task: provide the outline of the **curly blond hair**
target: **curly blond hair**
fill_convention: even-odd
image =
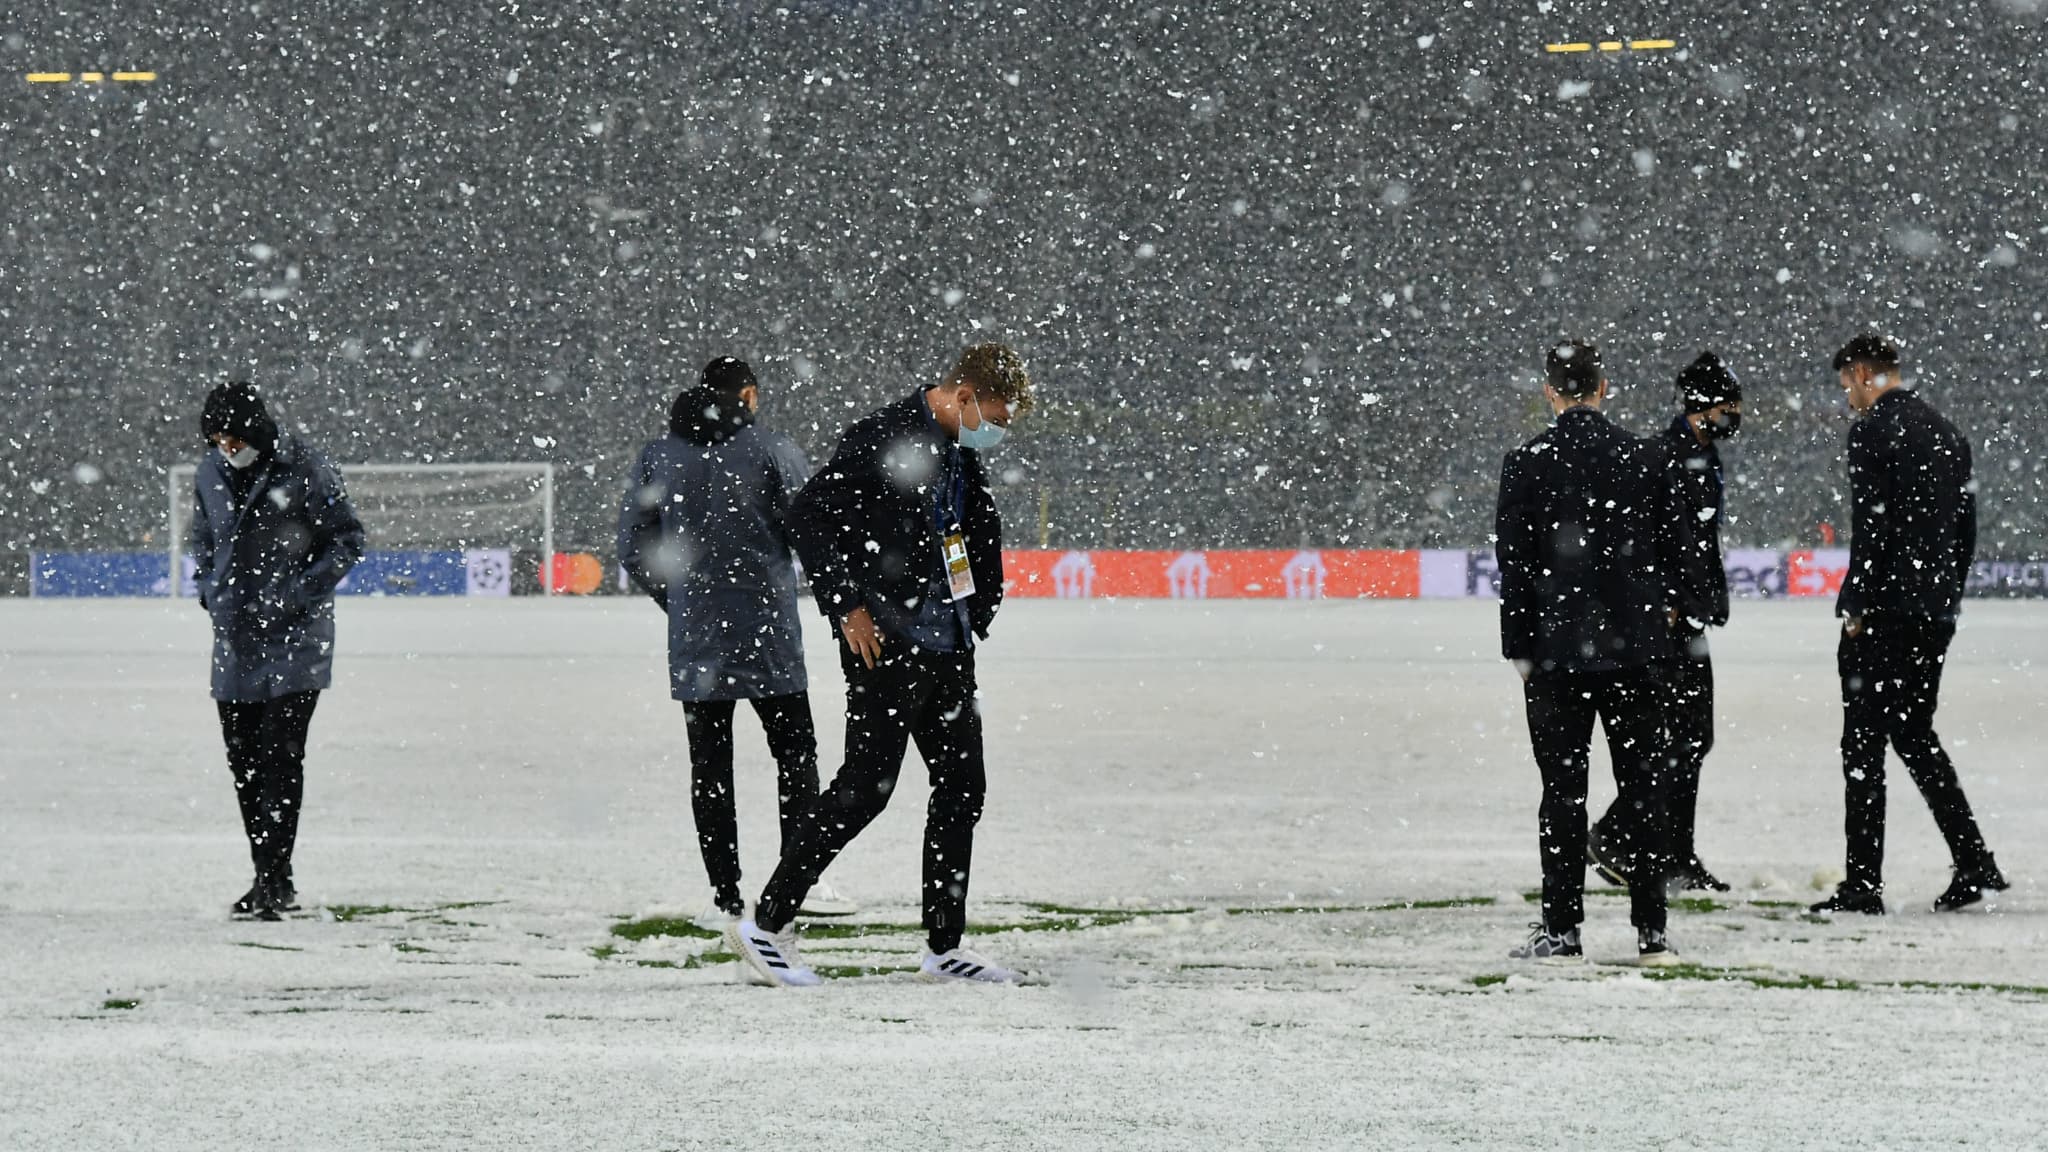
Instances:
[[[966,348],[946,378],[945,386],[952,387],[964,383],[971,384],[977,393],[1004,402],[1015,415],[1031,410],[1035,403],[1033,384],[1019,355],[1009,346],[999,343],[982,343]]]

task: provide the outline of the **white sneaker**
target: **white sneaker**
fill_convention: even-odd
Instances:
[[[799,908],[798,915],[817,918],[853,916],[861,909],[856,902],[840,894],[828,883],[822,879],[812,886]]]
[[[958,982],[1004,984],[1015,984],[1021,982],[1022,974],[998,965],[977,953],[964,947],[957,947],[943,954],[933,954],[927,950],[921,962],[919,978],[931,982]]]
[[[742,960],[742,975],[751,982],[780,987],[812,987],[824,982],[816,972],[802,963],[798,953],[796,933],[794,925],[774,934],[764,931],[749,917],[735,922],[726,932],[727,943]]]

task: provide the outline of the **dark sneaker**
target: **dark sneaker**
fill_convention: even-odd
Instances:
[[[1850,913],[1870,915],[1884,915],[1886,910],[1880,892],[1861,884],[1845,883],[1839,885],[1834,894],[1827,899],[1809,906],[1809,912],[1814,915],[1829,916],[1838,913]]]
[[[1680,958],[1670,944],[1665,930],[1644,928],[1638,930],[1638,965],[1646,967],[1670,967],[1681,963]]]
[[[1512,959],[1533,960],[1549,964],[1568,964],[1583,960],[1580,930],[1575,926],[1560,933],[1552,933],[1541,921],[1531,925],[1532,932],[1527,942],[1509,953]]]
[[[2009,883],[1988,855],[1983,863],[1970,868],[1957,868],[1948,889],[1934,901],[1934,911],[1955,911],[1981,901],[1986,891],[2006,891],[2009,887]]]
[[[1587,860],[1599,877],[1608,884],[1625,889],[1629,887],[1629,880],[1619,855],[1597,823],[1589,827],[1586,849]]]
[[[234,903],[231,907],[231,915],[238,917],[249,917],[254,915],[261,903],[262,890],[260,883],[254,885],[238,899]]]
[[[1703,891],[1726,892],[1731,890],[1731,886],[1714,875],[1695,857],[1688,858],[1667,880],[1667,887],[1674,887],[1680,891]]]

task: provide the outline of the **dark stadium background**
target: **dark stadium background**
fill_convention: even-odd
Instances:
[[[622,472],[703,360],[736,353],[760,366],[768,414],[821,461],[849,416],[935,378],[962,343],[1002,337],[1025,351],[1048,402],[994,458],[1014,543],[1058,547],[1463,547],[1487,542],[1500,453],[1542,425],[1534,372],[1546,341],[1570,332],[1604,342],[1624,424],[1646,433],[1670,417],[1672,376],[1703,347],[1722,351],[1748,385],[1752,416],[1731,455],[1730,546],[1810,546],[1846,516],[1840,449],[1847,422],[1827,357],[1855,329],[1877,325],[1904,343],[1915,379],[1976,443],[1986,558],[2040,555],[2048,472],[2039,413],[2048,348],[2048,75],[2042,3],[1649,5],[1011,3],[691,5],[167,3],[40,5],[0,13],[0,585],[20,591],[28,551],[162,548],[165,467],[197,456],[199,398],[223,377],[251,378],[338,461],[554,460],[559,470],[559,546],[607,551]],[[27,71],[154,69],[153,85],[28,85]],[[1676,51],[1549,54],[1545,42],[1674,38]]]

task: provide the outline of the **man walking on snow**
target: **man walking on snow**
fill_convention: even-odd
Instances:
[[[1720,537],[1726,490],[1718,444],[1738,434],[1743,406],[1741,384],[1713,352],[1704,352],[1680,373],[1677,384],[1684,410],[1663,433],[1649,440],[1671,489],[1671,528],[1677,547],[1678,564],[1673,583],[1679,602],[1672,610],[1673,653],[1665,674],[1668,697],[1667,723],[1673,769],[1666,805],[1672,872],[1666,882],[1684,890],[1726,891],[1730,887],[1701,863],[1694,840],[1701,768],[1713,745],[1713,674],[1706,629],[1725,625],[1729,617],[1729,597]],[[1608,882],[1625,884],[1633,865],[1619,849],[1628,842],[1628,814],[1618,799],[1590,831],[1587,844],[1588,859]]]
[[[1867,333],[1852,339],[1833,359],[1838,378],[1858,419],[1849,433],[1848,456],[1853,517],[1850,562],[1835,608],[1843,623],[1837,658],[1845,709],[1842,742],[1848,877],[1831,897],[1812,906],[1813,913],[1884,913],[1882,867],[1886,818],[1885,760],[1887,744],[1898,753],[1931,811],[1952,855],[1953,881],[1933,905],[1936,911],[1958,910],[2008,886],[1982,836],[1953,766],[1932,726],[1944,666],[1977,542],[1971,445],[1955,427],[1901,382],[1899,350],[1885,338]]]
[[[1032,384],[1017,354],[999,343],[969,347],[942,381],[862,418],[847,431],[833,458],[797,497],[790,520],[819,608],[833,623],[847,685],[846,760],[830,786],[805,816],[750,918],[728,933],[752,980],[776,986],[814,985],[822,979],[798,957],[794,916],[821,872],[884,809],[896,784],[909,741],[914,741],[931,778],[923,863],[923,925],[928,941],[919,974],[928,980],[1008,983],[1020,976],[962,946],[974,829],[982,812],[985,776],[976,676],[977,641],[987,636],[1002,596],[1001,524],[980,457],[1033,402]]]
[[[701,853],[713,893],[712,921],[720,928],[744,915],[733,774],[735,703],[746,699],[757,715],[776,763],[782,840],[787,848],[801,815],[818,794],[817,756],[798,612],[797,583],[787,525],[788,505],[809,477],[808,461],[789,437],[756,424],[759,384],[747,362],[723,356],[705,365],[698,384],[680,393],[671,405],[669,434],[644,447],[622,502],[616,539],[620,563],[635,584],[665,610],[672,696],[683,705],[692,770],[692,808]],[[804,914],[851,915],[858,908],[821,884],[806,898]]]
[[[1590,737],[1596,717],[1608,727],[1620,800],[1629,812],[1636,871],[1630,891],[1640,964],[1667,966],[1678,959],[1666,937],[1664,790],[1669,768],[1661,715],[1664,699],[1658,671],[1671,653],[1670,580],[1676,557],[1669,535],[1669,489],[1650,447],[1607,421],[1598,410],[1608,391],[1597,348],[1588,341],[1554,345],[1547,355],[1545,395],[1557,417],[1554,425],[1504,459],[1496,526],[1503,651],[1523,679],[1527,721],[1542,781],[1539,823],[1543,882],[1542,920],[1512,957],[1557,963],[1581,960]]]

